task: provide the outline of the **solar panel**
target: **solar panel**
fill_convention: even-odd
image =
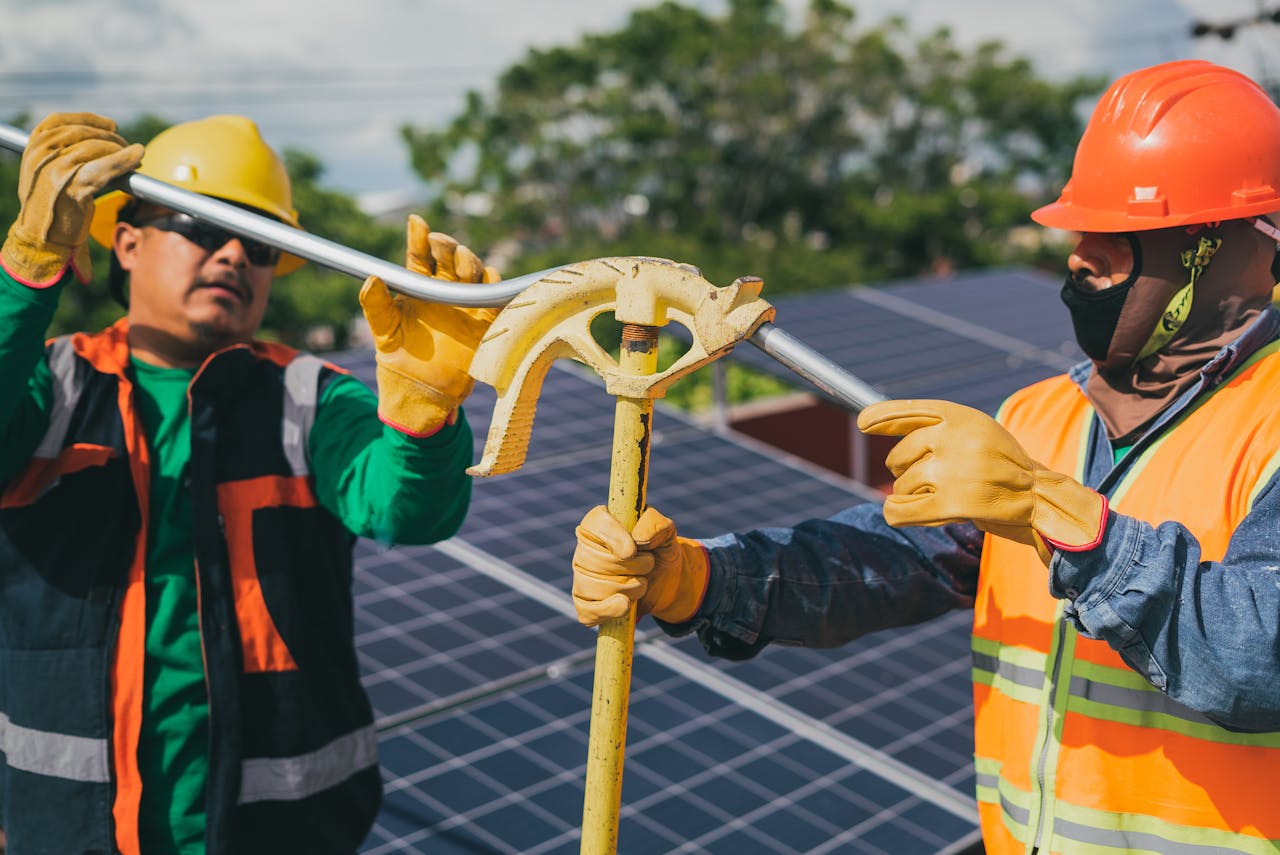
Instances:
[[[363,853],[559,853],[579,851],[595,635],[574,620],[568,594],[574,527],[585,510],[606,497],[614,404],[599,382],[560,362],[547,376],[525,467],[513,474],[476,481],[471,512],[459,536],[435,546],[387,548],[361,541],[354,574],[357,644],[365,684],[376,710],[386,797]],[[975,837],[966,613],[958,613],[918,627],[875,634],[835,651],[774,647],[745,663],[711,660],[691,639],[671,640],[644,619],[637,635],[619,839],[620,853],[933,853]],[[707,430],[659,404],[656,420],[648,499],[679,522],[683,535],[702,536],[825,515],[873,495],[851,482]],[[466,407],[480,445],[494,393],[479,386]],[[374,363],[368,351],[331,356],[371,384]]]

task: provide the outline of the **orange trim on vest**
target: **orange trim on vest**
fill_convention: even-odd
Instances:
[[[1057,802],[1119,815],[1147,816],[1192,829],[1211,829],[1253,837],[1280,839],[1280,811],[1275,810],[1275,770],[1280,767],[1280,749],[1236,744],[1242,736],[1221,731],[1224,741],[1214,741],[1215,727],[1200,721],[1193,734],[1165,729],[1158,714],[1141,711],[1144,689],[1124,688],[1118,698],[1131,691],[1134,706],[1116,712],[1124,721],[1087,714],[1095,709],[1073,695],[1054,718],[1061,741],[1044,767]],[[1198,538],[1204,561],[1223,558],[1231,534],[1248,511],[1250,498],[1280,447],[1280,419],[1265,419],[1280,383],[1280,354],[1271,354],[1250,365],[1187,413],[1145,453],[1115,491],[1111,506],[1118,512],[1154,524],[1177,519]],[[1051,670],[1055,638],[1062,632],[1067,644],[1056,690],[1066,693],[1078,662],[1129,670],[1111,646],[1058,626],[1059,603],[1049,595],[1045,569],[1032,549],[988,535],[984,543],[975,611],[974,637],[1044,655]],[[1013,396],[1002,410],[1001,420],[1034,458],[1052,470],[1079,477],[1093,411],[1078,387],[1063,375],[1029,387]],[[1043,746],[1037,738],[1048,713],[1039,703],[1017,700],[998,688],[975,682],[975,756],[999,765],[1002,780],[1033,797],[1031,824],[1035,827],[1042,809],[1034,782],[1041,768]],[[998,805],[982,803],[980,815],[988,853],[1025,852],[1005,825]],[[1019,687],[1021,698],[1045,697],[1043,688]],[[1158,708],[1177,708],[1165,698],[1151,698]]]
[[[128,326],[127,318],[122,318],[111,326],[97,334],[77,333],[73,334],[71,339],[75,352],[90,363],[98,371],[123,377],[129,364],[129,349],[127,340]]]
[[[254,353],[272,362],[280,367],[285,367],[297,356],[298,351],[285,345],[273,342],[259,341],[252,342],[252,349]]]
[[[137,757],[143,706],[146,621],[145,574],[146,545],[148,541],[150,450],[142,435],[142,426],[133,416],[130,404],[131,386],[121,371],[118,388],[118,407],[123,421],[124,433],[140,514],[140,529],[121,607],[121,623],[113,654],[111,681],[111,702],[113,727],[112,746],[116,791],[112,810],[115,822],[116,844],[122,855],[140,855],[138,818],[142,791],[142,780]]]
[[[59,477],[104,464],[115,456],[115,452],[111,447],[85,443],[77,443],[63,449],[56,458],[34,458],[6,488],[0,498],[0,509],[23,507],[34,503]]]
[[[223,483],[218,486],[218,504],[224,520],[231,567],[231,573],[246,673],[298,670],[297,665],[282,637],[266,605],[258,575],[253,546],[253,517],[256,510],[273,507],[314,507],[318,503],[306,477],[265,476],[242,481]]]
[[[295,349],[279,343],[255,340],[251,344],[251,348],[255,354],[268,360],[280,367],[286,367],[301,352]],[[326,360],[322,360],[324,367],[339,374],[350,375],[349,370]]]

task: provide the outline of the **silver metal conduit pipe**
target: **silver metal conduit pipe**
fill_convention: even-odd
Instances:
[[[241,236],[251,238],[325,267],[361,279],[375,274],[400,293],[433,302],[470,307],[501,306],[557,267],[487,284],[461,284],[414,273],[401,266],[207,196],[200,195],[133,171],[111,185],[140,199],[196,217]],[[750,337],[749,342],[850,410],[860,410],[885,396],[771,323],[765,323]],[[22,154],[30,137],[20,129],[0,122],[0,147]]]

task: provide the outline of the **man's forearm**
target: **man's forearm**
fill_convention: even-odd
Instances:
[[[877,630],[920,622],[956,608],[972,606],[983,534],[971,525],[896,529],[886,524],[877,504],[855,506],[826,519],[807,521],[793,528],[770,528],[705,541],[711,560],[711,580],[701,608],[690,623],[665,628],[678,635],[695,629],[710,654],[735,659],[750,657],[767,644],[776,642],[830,648]]]
[[[26,463],[48,424],[48,411],[52,396],[49,373],[44,360],[45,335],[56,310],[60,293],[71,273],[64,274],[62,282],[48,288],[35,289],[18,282],[0,270],[0,480],[6,480]]]

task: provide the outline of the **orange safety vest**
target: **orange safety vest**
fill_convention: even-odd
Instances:
[[[1166,853],[1275,852],[1280,844],[1280,732],[1244,733],[1227,730],[1169,698],[1128,667],[1107,643],[1081,636],[1063,617],[1063,603],[1049,595],[1045,569],[1031,548],[988,535],[983,548],[973,636],[977,798],[987,853],[1083,853],[1146,851]],[[1225,555],[1230,537],[1276,469],[1280,442],[1280,422],[1274,404],[1280,385],[1280,342],[1260,351],[1212,393],[1200,399],[1145,450],[1109,498],[1114,511],[1154,524],[1176,519],[1199,540],[1204,561],[1219,561]],[[1064,375],[1031,386],[1010,397],[999,418],[1040,463],[1081,480],[1094,411],[1078,387]]]
[[[189,387],[191,528],[203,661],[210,708],[206,851],[211,855],[355,851],[374,821],[382,795],[372,710],[360,684],[352,627],[352,534],[317,502],[307,449],[319,396],[341,370],[282,346],[258,342],[228,348],[208,358]],[[144,689],[145,585],[150,450],[133,404],[125,321],[101,333],[54,339],[46,349],[54,399],[46,432],[27,467],[0,487],[0,820],[11,851],[139,854],[142,787],[137,755]]]

